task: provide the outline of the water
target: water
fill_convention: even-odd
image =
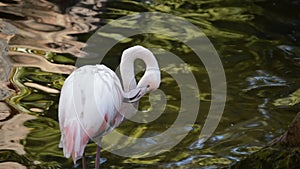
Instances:
[[[62,150],[58,148],[58,144],[60,135],[57,120],[57,112],[59,93],[61,87],[68,74],[74,70],[75,59],[81,56],[80,48],[85,46],[84,42],[95,30],[111,20],[137,12],[155,11],[167,13],[183,17],[200,28],[209,38],[219,54],[225,70],[227,82],[227,103],[220,124],[210,139],[203,144],[199,139],[199,135],[210,104],[210,87],[208,75],[201,62],[179,42],[164,37],[147,34],[134,37],[132,41],[126,41],[119,44],[112,49],[104,63],[112,67],[118,64],[121,51],[127,47],[136,44],[142,44],[148,47],[162,47],[180,56],[192,70],[199,85],[201,106],[195,125],[187,125],[186,129],[190,133],[177,146],[168,151],[153,157],[136,159],[118,156],[106,151],[102,152],[103,161],[102,168],[214,168],[227,167],[263,147],[271,140],[283,133],[290,121],[299,110],[297,90],[299,89],[299,62],[300,16],[298,10],[300,5],[298,1],[240,1],[236,0],[226,1],[211,0],[207,1],[178,0],[168,1],[151,0],[147,1],[120,1],[96,2],[92,0],[80,1],[35,1],[31,0],[21,1],[14,1],[0,1],[1,50],[0,71],[1,79],[0,126],[0,168],[17,167],[22,168],[80,168],[80,165],[73,165],[72,161],[63,157]],[[118,130],[124,133],[141,136],[154,135],[163,131],[171,125],[176,117],[179,107],[179,92],[175,82],[171,77],[163,72],[161,88],[169,98],[166,110],[162,116],[149,124],[136,124],[127,120]],[[87,150],[89,168],[93,168],[95,153],[95,144],[89,144]],[[149,106],[147,100],[143,99],[140,104],[145,111]],[[169,67],[174,71],[183,71],[184,67],[175,68]],[[10,51],[5,55],[5,48]]]

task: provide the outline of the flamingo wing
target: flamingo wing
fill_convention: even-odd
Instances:
[[[59,103],[59,122],[61,133],[61,139],[59,147],[63,148],[64,152],[64,156],[68,158],[72,155],[74,163],[80,158],[82,157],[85,147],[88,142],[89,138],[93,138],[104,135],[118,125],[123,120],[123,116],[119,112],[123,98],[123,93],[119,79],[112,70],[103,65],[95,65],[93,66],[90,65],[84,66],[76,70],[66,79],[62,88]]]

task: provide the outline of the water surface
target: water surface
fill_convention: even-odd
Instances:
[[[58,145],[60,135],[57,119],[58,102],[60,90],[65,79],[73,69],[77,58],[82,56],[81,48],[85,46],[85,42],[92,33],[107,22],[129,14],[140,12],[164,12],[185,18],[203,31],[212,42],[218,53],[225,69],[228,89],[226,107],[219,125],[212,137],[204,143],[200,142],[199,135],[210,104],[210,87],[208,75],[203,65],[191,51],[187,50],[184,44],[168,37],[148,34],[133,37],[128,41],[121,42],[108,53],[104,63],[111,67],[117,66],[123,49],[133,45],[140,44],[146,47],[160,47],[170,51],[179,56],[186,62],[196,78],[201,92],[200,99],[201,105],[195,125],[187,124],[188,135],[175,147],[168,151],[154,157],[137,159],[121,157],[103,150],[102,156],[106,159],[102,164],[102,168],[214,168],[227,167],[263,147],[271,140],[283,133],[290,121],[299,110],[297,90],[299,85],[300,32],[300,16],[298,10],[300,6],[299,1],[240,1],[236,0],[226,1],[211,0],[207,1],[178,0],[162,1],[157,0],[141,1],[129,1],[125,0],[104,2],[84,1],[36,1],[32,0],[16,1],[0,1],[1,51],[9,50],[8,54],[2,52],[0,73],[1,77],[0,128],[0,169],[15,166],[19,168],[81,168],[80,164],[74,166],[71,159],[65,159]],[[171,125],[177,116],[180,105],[179,91],[176,82],[167,73],[162,73],[162,83],[160,89],[166,93],[168,100],[167,106],[163,114],[156,120],[148,124],[138,124],[128,121],[121,125],[118,130],[124,133],[141,136],[154,135],[163,131]],[[89,144],[87,150],[89,168],[93,168],[95,153],[95,144]],[[140,104],[141,110],[149,107],[147,100],[143,99]],[[175,71],[183,71],[185,67],[169,68]]]

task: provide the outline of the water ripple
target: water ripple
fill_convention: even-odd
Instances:
[[[246,79],[248,82],[249,87],[245,89],[242,90],[244,91],[251,91],[251,90],[263,88],[268,87],[282,87],[287,86],[286,81],[278,76],[272,75],[263,70],[258,70],[256,71],[257,75],[250,77],[249,77]]]

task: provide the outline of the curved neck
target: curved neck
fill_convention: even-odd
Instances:
[[[122,79],[124,90],[127,93],[130,89],[134,89],[137,85],[134,72],[134,63],[136,59],[142,59],[146,66],[146,71],[152,69],[158,69],[158,64],[154,56],[151,51],[141,46],[135,46],[125,50],[122,55],[120,67],[120,71]]]

